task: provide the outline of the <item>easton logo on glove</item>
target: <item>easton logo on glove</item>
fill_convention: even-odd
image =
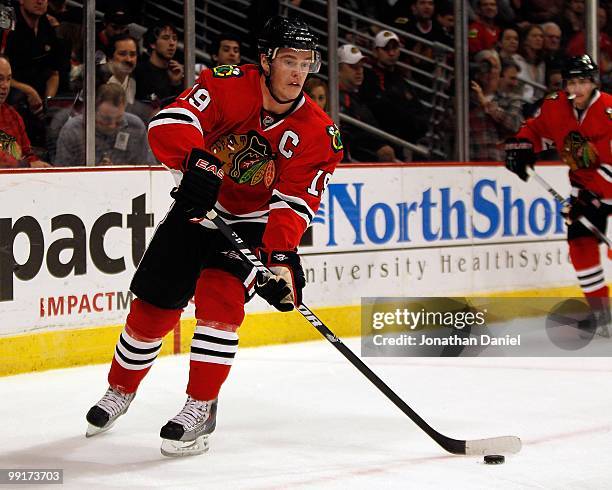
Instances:
[[[200,158],[194,165],[194,166],[204,170],[212,173],[218,177],[223,180],[224,174],[223,168],[216,165],[205,160]]]

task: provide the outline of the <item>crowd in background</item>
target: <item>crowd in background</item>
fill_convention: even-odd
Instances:
[[[16,19],[14,30],[1,31],[0,60],[0,168],[84,165],[85,161],[83,121],[83,10],[69,6],[65,0],[14,0]],[[562,88],[561,68],[564,57],[585,52],[585,0],[472,0],[468,38],[470,58],[470,159],[474,161],[500,161],[502,140],[515,133],[525,118],[532,116],[548,93]],[[421,88],[432,81],[422,74],[435,73],[441,63],[453,64],[452,51],[439,46],[453,47],[454,19],[452,2],[445,0],[388,0],[373,2],[362,0],[340,0],[339,5],[388,25],[387,30],[373,23],[340,18],[341,24],[354,23],[354,29],[343,35],[349,42],[338,49],[340,110],[347,115],[416,145],[423,142],[432,123],[431,95]],[[185,83],[180,31],[172,22],[161,19],[150,25],[142,17],[142,1],[123,2],[98,0],[97,7],[104,15],[96,27],[96,98],[96,165],[157,164],[148,146],[145,129],[150,119],[181,92]],[[341,127],[345,148],[345,161],[409,162],[422,159],[405,148],[353,125],[343,123]],[[216,65],[241,63],[242,38],[234,31],[212,36],[207,63],[196,66],[196,73]],[[607,20],[612,11],[612,0],[601,1],[598,10],[601,81],[604,90],[608,90],[612,81],[612,23]],[[326,111],[329,92],[323,76],[310,76],[304,90]],[[251,21],[278,10],[278,2],[252,2]],[[324,15],[321,5],[311,0],[291,0],[291,6]],[[452,102],[441,129],[453,135]],[[451,77],[444,90],[450,101],[455,94]]]

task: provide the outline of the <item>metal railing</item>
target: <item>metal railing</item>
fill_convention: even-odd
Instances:
[[[423,69],[401,61],[396,65],[406,73],[410,73],[413,77],[405,77],[406,84],[419,95],[419,100],[430,112],[426,135],[416,144],[408,142],[388,133],[381,132],[379,128],[362,123],[359,127],[396,145],[407,148],[423,157],[450,158],[451,149],[444,135],[443,121],[450,112],[451,97],[448,92],[454,70],[446,61],[446,57],[455,51],[442,43],[431,41],[342,7],[336,9],[344,20],[337,23],[338,44],[357,44],[363,53],[373,58],[374,37],[367,32],[357,29],[360,24],[371,25],[381,29],[392,31],[403,38],[418,42],[432,49],[436,56],[430,58],[410,49],[400,48],[400,53],[403,58],[415,58],[428,65],[428,69]],[[329,56],[325,56],[329,49],[327,32],[315,27],[317,23],[327,23],[327,18],[317,13],[291,4],[290,0],[281,0],[281,13],[298,14],[311,24],[311,28],[319,35],[323,59],[321,78],[329,81],[327,76]],[[354,119],[341,114],[340,121],[356,126]],[[312,0],[311,4],[317,5],[322,9],[328,3],[323,0]],[[332,82],[329,91],[338,91],[338,85]],[[393,140],[387,136],[393,136]]]

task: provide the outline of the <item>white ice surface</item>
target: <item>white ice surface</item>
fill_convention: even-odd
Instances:
[[[211,452],[190,458],[170,459],[159,454],[159,428],[180,409],[185,399],[188,359],[186,355],[160,358],[143,383],[128,413],[110,431],[90,439],[84,438],[86,410],[105,392],[107,365],[93,366],[0,378],[0,468],[64,468],[64,488],[142,488],[271,489],[275,488],[362,489],[607,489],[612,488],[612,359],[504,358],[414,359],[386,358],[364,359],[406,402],[438,430],[455,438],[475,438],[517,434],[523,441],[523,450],[500,466],[485,466],[479,458],[447,455],[374,387],[326,341],[241,350],[221,394],[217,429],[211,438]],[[353,339],[347,344],[359,353],[359,343]]]

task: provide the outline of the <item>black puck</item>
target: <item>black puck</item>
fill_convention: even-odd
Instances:
[[[505,461],[505,457],[502,455],[485,455],[484,458],[484,463],[487,464],[494,465],[499,464],[503,464]]]

